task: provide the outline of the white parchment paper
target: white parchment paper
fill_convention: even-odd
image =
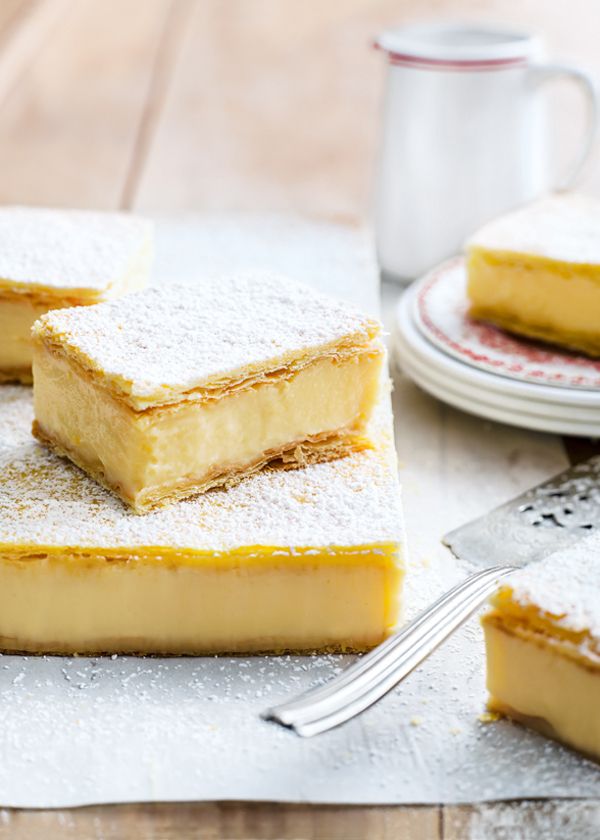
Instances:
[[[257,800],[344,803],[451,803],[524,797],[600,796],[600,769],[571,752],[508,721],[484,723],[479,719],[485,708],[483,645],[478,622],[473,619],[398,689],[356,721],[309,741],[261,720],[258,714],[266,707],[331,677],[352,659],[343,656],[230,658],[40,657],[0,656],[0,806],[62,807],[95,803],[159,800]],[[410,616],[463,574],[438,541],[443,531],[499,502],[510,487],[515,493],[562,466],[556,445],[550,437],[509,430],[453,413],[441,416],[439,406],[398,376],[395,400],[401,471],[406,487],[408,529],[413,538],[413,557],[407,581],[407,611]],[[193,279],[199,272],[269,265],[375,310],[377,306],[377,285],[367,240],[360,233],[297,221],[224,216],[158,222],[157,278]]]

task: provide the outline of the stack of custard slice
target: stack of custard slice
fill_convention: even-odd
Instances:
[[[34,410],[29,389],[6,386],[0,393],[0,648],[6,651],[66,653],[124,652],[174,654],[365,649],[380,642],[397,623],[403,573],[401,516],[384,355],[377,322],[303,285],[277,275],[255,274],[198,280],[194,285],[169,283],[89,306],[53,308],[35,322],[32,345]],[[83,249],[80,238],[69,265],[70,239],[61,243],[61,268],[67,264],[70,287],[82,289],[91,263],[108,289],[125,289],[122,279],[138,261],[139,242],[119,236],[121,217],[104,217],[103,237]],[[44,284],[44,248],[37,242],[36,285]]]

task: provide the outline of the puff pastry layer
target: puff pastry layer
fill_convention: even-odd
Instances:
[[[384,353],[377,322],[282,276],[222,277],[195,285],[156,288],[99,306],[48,313],[34,327],[35,414],[34,435],[60,454],[67,456],[139,513],[217,486],[229,486],[269,464],[290,468],[337,458],[370,446],[364,430],[378,395]]]
[[[509,331],[581,351],[593,356],[600,356],[600,202],[582,196],[572,195],[545,199],[494,221],[475,234],[467,244],[468,295],[470,300],[472,317],[491,322]]]
[[[493,610],[483,617],[487,655],[487,683],[490,694],[490,707],[567,744],[600,761],[600,599],[600,537],[592,536],[578,544],[516,574],[492,600]]]
[[[125,214],[23,207],[0,207],[0,381],[31,382],[32,356],[30,334],[33,323],[44,313],[57,308],[95,303],[142,287],[146,282],[152,255],[152,223]]]

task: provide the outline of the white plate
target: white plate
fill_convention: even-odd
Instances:
[[[402,333],[398,330],[396,334],[396,342],[398,350],[404,358],[408,358],[413,367],[417,367],[424,376],[434,379],[443,387],[447,385],[463,396],[477,401],[481,399],[489,404],[518,411],[522,411],[539,416],[552,416],[569,420],[588,422],[596,422],[600,417],[600,405],[573,406],[560,402],[540,401],[517,395],[501,393],[482,387],[480,383],[474,385],[457,377],[451,378],[445,370],[441,370],[431,364],[431,360],[422,356],[412,342],[409,329]]]
[[[557,389],[577,389],[600,390],[600,362],[580,354],[565,351],[540,342],[519,338],[489,324],[473,321],[468,315],[468,301],[466,293],[466,274],[464,257],[455,257],[436,268],[417,284],[417,291],[413,300],[413,316],[416,326],[427,339],[445,352],[471,367],[520,382],[542,384]]]
[[[403,295],[397,310],[395,346],[397,356],[405,372],[422,388],[437,398],[469,413],[492,420],[535,430],[569,435],[588,436],[600,436],[600,393],[554,388],[505,378],[481,371],[459,362],[428,342],[418,331],[411,318],[414,300],[420,283]],[[536,398],[541,393],[543,399]]]
[[[594,422],[569,421],[563,418],[546,415],[540,415],[509,409],[467,396],[434,378],[425,376],[410,361],[402,359],[402,369],[419,387],[446,403],[466,412],[489,420],[538,431],[586,437],[596,437],[600,435],[600,417]]]
[[[574,409],[568,406],[546,404],[500,396],[490,392],[475,389],[455,380],[451,380],[421,362],[398,337],[397,346],[397,357],[406,371],[410,366],[411,376],[414,371],[416,376],[452,393],[469,403],[478,403],[507,412],[524,415],[544,421],[548,419],[569,424],[576,428],[583,424],[587,427],[594,426],[595,430],[594,434],[600,434],[600,409]],[[593,434],[583,431],[579,434]]]
[[[408,360],[402,359],[402,369],[418,386],[435,397],[452,406],[471,414],[490,420],[533,430],[568,435],[596,437],[600,434],[600,419],[594,423],[574,421],[569,422],[563,418],[555,418],[549,415],[545,416],[536,415],[507,409],[465,396],[446,385],[441,385],[438,380],[424,376]]]

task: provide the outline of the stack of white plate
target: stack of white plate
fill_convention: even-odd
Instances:
[[[600,436],[600,361],[559,350],[543,344],[518,338],[490,325],[472,321],[467,315],[466,276],[463,258],[456,257],[445,263],[409,288],[401,297],[396,316],[395,351],[401,367],[419,386],[436,397],[460,409],[490,419],[530,429],[580,436]]]

